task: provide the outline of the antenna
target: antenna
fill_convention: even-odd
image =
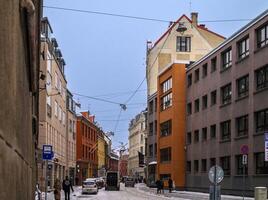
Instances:
[[[193,1],[189,0],[189,11],[191,15],[192,9],[192,2]]]

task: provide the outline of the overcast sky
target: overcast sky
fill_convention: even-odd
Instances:
[[[102,98],[121,103],[125,102],[143,79],[145,75],[145,57],[146,41],[149,40],[155,41],[168,28],[168,23],[131,19],[100,15],[59,10],[44,8],[44,16],[48,17],[54,33],[62,52],[66,63],[66,74],[68,87],[71,92]],[[268,0],[226,0],[222,1],[212,0],[191,0],[191,7],[189,0],[120,0],[44,0],[44,5],[101,12],[161,19],[170,21],[174,21],[184,14],[190,16],[190,11],[199,12],[199,21],[219,20],[238,19],[252,19],[268,8]],[[103,102],[81,97],[75,96],[75,99],[80,101],[83,110],[90,110],[90,113],[96,115],[96,119],[105,131],[114,131],[117,119],[120,109],[119,105]],[[113,140],[113,146],[116,147],[121,141],[126,143],[128,139],[128,126],[130,119],[146,107],[146,80],[141,88],[127,106],[127,110],[122,112]],[[210,29],[226,37],[229,36],[248,22],[243,20],[235,22],[205,22],[206,26]]]

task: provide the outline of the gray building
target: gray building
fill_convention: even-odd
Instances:
[[[264,133],[268,131],[268,16],[268,10],[267,10],[238,31],[216,48],[188,68],[187,73],[187,97],[186,108],[187,112],[186,121],[186,187],[188,190],[203,191],[207,192],[210,184],[208,177],[208,171],[210,167],[216,164],[222,167],[224,172],[224,178],[221,184],[222,193],[242,194],[243,184],[243,173],[242,156],[240,148],[244,145],[249,146],[248,159],[248,163],[245,167],[245,187],[247,195],[253,195],[254,186],[268,186],[268,162],[264,162]]]
[[[0,1],[0,15],[1,19],[0,28],[0,43],[2,47],[0,50],[0,114],[0,178],[0,199],[4,199],[13,200],[17,199],[24,200],[34,199],[34,194],[36,179],[36,148],[38,136],[38,110],[39,80],[39,56],[40,16],[41,4],[39,0],[30,0],[24,1],[11,0],[7,1]]]
[[[156,93],[148,98],[148,102],[147,127],[147,141],[146,146],[147,150],[146,159],[147,180],[147,184],[150,185],[154,184],[156,180],[157,176],[156,172],[157,160],[157,117],[156,113],[157,109],[157,93]]]

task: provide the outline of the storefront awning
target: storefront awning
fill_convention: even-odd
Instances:
[[[157,163],[157,161],[153,161],[148,164],[149,165],[156,165]]]

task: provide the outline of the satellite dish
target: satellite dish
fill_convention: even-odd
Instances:
[[[179,23],[177,28],[176,31],[182,34],[187,30],[187,27],[183,24],[185,23]]]

